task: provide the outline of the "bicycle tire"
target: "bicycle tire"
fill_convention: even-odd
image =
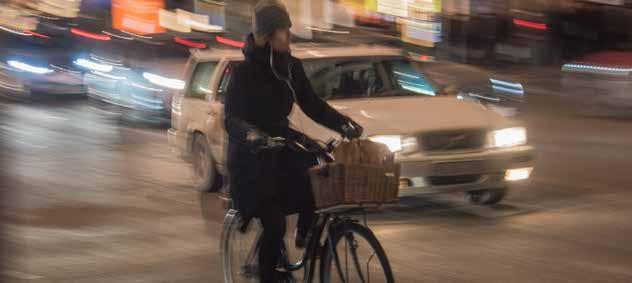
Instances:
[[[324,250],[320,268],[320,283],[330,283],[332,272],[339,273],[335,266],[332,266],[334,259],[334,255],[331,250],[331,245],[333,245],[334,249],[338,246],[339,241],[346,235],[352,233],[363,238],[371,247],[378,259],[381,267],[384,272],[384,278],[386,283],[395,283],[394,278],[390,263],[383,248],[374,234],[370,229],[357,223],[343,223],[335,228],[335,233],[333,236],[333,243],[327,242]],[[357,269],[357,253],[354,257],[354,261]],[[344,277],[341,282],[349,283]],[[361,280],[362,283],[365,280]]]
[[[258,282],[258,275],[256,270],[249,270],[251,278],[238,276],[239,272],[243,272],[243,270],[236,270],[234,264],[236,262],[242,262],[242,259],[235,254],[236,237],[244,234],[240,230],[242,223],[240,215],[236,210],[230,209],[226,214],[224,222],[220,245],[220,256],[223,274],[225,283],[248,282]],[[258,244],[258,234],[254,239],[251,244]],[[250,223],[249,229],[256,229],[251,226],[257,225],[254,223]],[[256,262],[256,253],[253,260]]]

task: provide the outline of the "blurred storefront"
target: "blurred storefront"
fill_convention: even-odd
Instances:
[[[402,41],[408,43],[423,47],[432,48],[441,40],[441,35],[442,27],[441,18],[442,4],[440,0],[418,0],[405,3],[401,1],[390,1],[394,5],[387,7],[381,1],[378,10],[386,12],[385,10],[391,10],[396,14]],[[398,10],[397,7],[406,7],[406,10],[400,9]],[[387,4],[389,1],[385,1]]]
[[[567,0],[518,0],[508,1],[486,0],[452,1],[444,0],[442,9],[443,41],[439,47],[439,52],[443,57],[459,61],[473,63],[510,63],[540,65],[555,65],[584,54],[601,50],[632,50],[631,40],[632,12],[630,1],[589,0],[585,1]]]
[[[193,7],[192,11],[197,14],[208,15],[209,17],[209,24],[223,27],[226,25],[225,14],[226,4],[224,0],[215,1],[209,0],[194,0]]]
[[[294,23],[292,30],[300,39],[323,41],[334,39],[343,42],[370,43],[382,43],[388,38],[388,44],[396,44],[417,52],[446,59],[470,63],[501,63],[542,65],[557,64],[592,52],[612,50],[632,50],[632,0],[284,0]],[[164,48],[172,48],[174,35],[190,40],[199,39],[206,42],[194,42],[193,47],[213,41],[217,32],[233,40],[241,40],[251,30],[252,12],[258,0],[85,0],[79,1],[57,0],[0,0],[0,27],[39,32],[45,36],[31,39],[42,41],[48,37],[74,43],[77,38],[89,44],[103,44],[103,42],[89,42],[70,32],[67,24],[100,38],[103,31],[110,33],[127,32],[139,35],[155,35],[152,39],[170,41]],[[121,37],[112,36],[112,41],[121,42]],[[20,9],[29,10],[28,14],[21,14]],[[187,52],[185,45],[182,51]]]

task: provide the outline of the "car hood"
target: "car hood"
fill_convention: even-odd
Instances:
[[[330,105],[342,113],[354,119],[364,127],[366,136],[377,135],[402,135],[430,131],[455,129],[478,128],[492,129],[510,126],[513,122],[480,104],[461,100],[453,97],[391,97],[389,98],[379,98],[352,100],[337,100],[329,101]],[[303,120],[299,126],[309,134],[319,138],[326,138],[331,137],[331,132],[307,119],[308,121]]]

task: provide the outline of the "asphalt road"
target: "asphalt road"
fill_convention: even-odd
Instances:
[[[83,101],[32,104],[0,104],[0,126],[3,204],[2,218],[6,268],[0,277],[5,282],[221,282],[221,269],[218,255],[221,209],[216,202],[216,214],[204,219],[199,208],[198,195],[191,187],[189,167],[168,148],[165,129],[120,124],[116,116],[93,108]],[[398,282],[632,282],[632,220],[632,173],[632,122],[590,119],[537,113],[522,116],[529,127],[531,141],[537,148],[536,168],[530,182],[514,187],[504,204],[493,207],[478,207],[466,203],[460,194],[403,199],[401,205],[369,216],[369,222],[388,252]]]

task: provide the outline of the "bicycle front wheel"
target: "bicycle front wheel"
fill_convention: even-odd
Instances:
[[[225,217],[221,240],[221,245],[220,249],[221,253],[222,266],[224,275],[224,282],[229,283],[253,283],[258,282],[258,261],[257,259],[259,247],[258,246],[261,235],[261,227],[257,220],[253,219],[249,221],[251,223],[245,223],[237,211],[230,209]]]
[[[333,237],[333,243],[328,242],[321,263],[321,283],[349,283],[353,282],[372,283],[393,283],[394,279],[390,264],[383,248],[371,230],[357,223],[345,223],[335,228],[335,233]]]

